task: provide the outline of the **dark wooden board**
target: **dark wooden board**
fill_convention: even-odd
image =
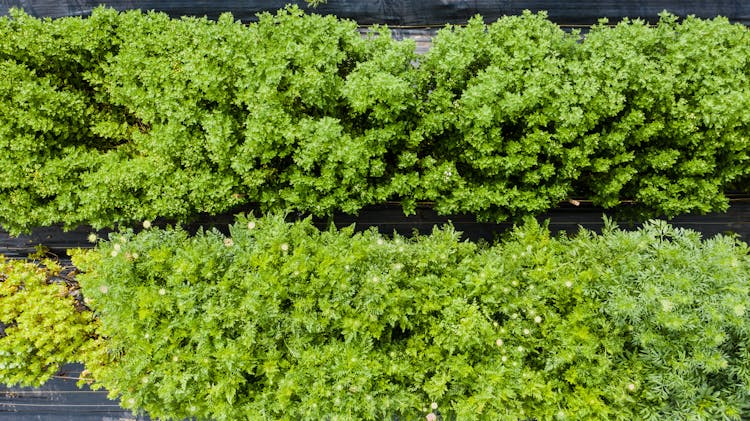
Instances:
[[[439,215],[428,205],[418,206],[415,215],[405,216],[399,204],[391,203],[364,208],[358,215],[337,214],[330,218],[317,218],[313,220],[319,228],[326,228],[332,223],[339,227],[355,224],[358,231],[374,227],[384,234],[398,233],[402,235],[410,235],[416,230],[424,234],[431,232],[433,227],[450,223],[469,240],[493,240],[513,226],[513,222],[495,223],[478,222],[472,215]],[[24,257],[33,252],[38,244],[63,257],[69,248],[87,248],[93,245],[87,240],[90,233],[95,232],[101,237],[106,237],[108,230],[95,231],[85,226],[66,232],[59,226],[34,229],[30,234],[13,237],[0,229],[0,254],[12,257]],[[730,207],[727,212],[702,215],[686,215],[667,220],[674,225],[692,229],[702,233],[705,237],[734,233],[745,242],[750,242],[750,196],[730,198]],[[541,221],[548,220],[550,229],[555,234],[560,232],[575,233],[581,227],[599,232],[604,224],[603,216],[614,219],[624,229],[636,228],[639,224],[622,216],[622,210],[605,210],[589,203],[581,203],[579,207],[566,203],[536,218]],[[215,228],[226,233],[228,225],[233,223],[235,213],[250,212],[252,207],[217,216],[204,216],[185,226],[190,232],[202,227],[208,229]],[[155,221],[154,226],[167,226],[169,221]],[[291,214],[288,218],[305,217],[301,214]]]
[[[119,406],[117,401],[108,400],[106,390],[93,391],[86,386],[80,389],[76,387],[76,381],[82,369],[81,364],[71,364],[63,367],[57,376],[39,388],[10,388],[0,385],[0,421],[131,421],[149,420],[142,416],[135,416]]]
[[[750,24],[750,2],[743,0],[577,0],[560,1],[556,0],[380,0],[371,1],[351,0],[332,0],[314,9],[309,8],[303,0],[216,0],[212,1],[160,0],[0,0],[0,15],[6,14],[11,7],[22,8],[32,15],[44,17],[84,16],[90,14],[93,8],[101,4],[121,10],[134,9],[163,11],[174,17],[187,16],[207,16],[214,20],[223,12],[231,12],[235,17],[244,21],[253,21],[258,12],[278,10],[288,4],[297,4],[306,10],[356,20],[360,25],[385,24],[400,26],[442,26],[448,23],[462,24],[477,14],[484,16],[486,21],[493,21],[504,15],[516,15],[527,9],[534,11],[546,10],[551,20],[562,25],[589,26],[597,22],[599,18],[606,17],[615,22],[627,17],[656,21],[660,12],[667,10],[680,16],[694,15],[706,18],[712,18],[718,15],[725,16],[736,22]]]

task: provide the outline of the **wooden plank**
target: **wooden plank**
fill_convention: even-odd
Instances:
[[[439,215],[428,204],[417,207],[415,215],[405,216],[397,202],[363,208],[358,215],[336,214],[331,218],[314,218],[315,225],[325,230],[332,221],[338,228],[354,224],[359,231],[374,227],[384,234],[398,233],[409,236],[416,230],[427,235],[434,227],[450,223],[459,231],[464,232],[464,238],[472,240],[492,240],[513,226],[513,222],[495,223],[478,222],[472,215]],[[93,232],[105,239],[109,230],[96,231],[85,226],[66,232],[59,225],[35,229],[30,234],[13,237],[0,229],[0,254],[12,257],[23,257],[35,251],[35,246],[42,245],[61,257],[65,256],[67,249],[92,247],[87,237]],[[738,197],[730,200],[730,207],[727,212],[702,215],[683,215],[667,221],[677,226],[692,229],[702,233],[705,237],[733,233],[746,242],[750,242],[750,197]],[[560,232],[575,233],[581,227],[599,232],[603,226],[603,216],[613,219],[623,228],[630,229],[641,225],[620,215],[625,209],[606,210],[585,202],[577,206],[566,203],[538,217],[540,221],[549,220],[550,230],[556,234]],[[215,228],[228,234],[227,226],[233,223],[235,213],[255,211],[258,215],[258,210],[248,207],[217,216],[202,216],[184,227],[189,231],[194,232],[201,227],[208,229]],[[172,222],[156,220],[153,225],[164,227]],[[290,214],[290,219],[304,217],[305,214]],[[141,227],[134,226],[135,231]]]
[[[322,14],[330,14],[357,21],[360,25],[386,24],[398,26],[441,26],[447,23],[462,24],[477,14],[484,16],[486,21],[493,21],[505,15],[517,15],[527,9],[535,12],[546,9],[551,20],[561,25],[590,26],[603,17],[608,17],[613,23],[625,17],[640,18],[653,22],[664,9],[680,16],[694,15],[710,19],[720,14],[745,25],[750,24],[750,2],[739,0],[652,0],[648,1],[634,0],[527,0],[520,1],[502,0],[380,0],[372,1],[350,0],[330,0],[315,9],[309,8],[303,0],[216,0],[212,1],[156,0],[113,0],[107,1],[85,0],[0,0],[0,15],[6,14],[10,7],[24,8],[31,15],[43,17],[86,16],[100,3],[119,10],[134,9],[163,11],[176,18],[182,16],[206,16],[214,20],[223,12],[231,12],[235,17],[244,21],[254,21],[257,13],[278,10],[288,4],[298,4],[305,10]]]
[[[88,386],[78,389],[76,383],[82,369],[81,364],[71,364],[63,367],[59,374],[40,388],[25,388],[0,386],[0,421],[10,420],[63,421],[138,421],[150,419],[143,416],[135,416],[119,406],[118,402],[107,399],[107,390],[92,391]]]

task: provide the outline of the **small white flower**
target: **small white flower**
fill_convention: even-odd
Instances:
[[[494,327],[498,327],[499,325],[497,321],[494,321],[493,324]]]
[[[573,286],[573,282],[571,281],[567,281],[566,280],[565,285],[567,288],[571,288]]]
[[[517,287],[519,285],[518,281],[514,280],[511,283],[512,286]]]
[[[540,316],[536,316],[534,319],[534,322],[538,324],[542,322],[542,318]]]
[[[503,341],[502,339],[498,339],[496,340],[496,344],[498,347],[502,347],[504,342]]]
[[[138,258],[139,256],[137,252],[136,254],[135,252],[131,254],[133,260],[139,259]]]
[[[444,175],[446,178],[450,178],[452,175],[452,171],[448,170],[447,169],[444,173]]]
[[[148,377],[143,377],[141,380],[141,381],[143,384],[147,384],[149,381]]]
[[[116,243],[115,243],[113,247],[114,250],[118,252],[121,250],[121,245]]]
[[[117,250],[112,250],[110,254],[112,258],[113,257],[116,257],[118,254]]]
[[[179,360],[178,355],[177,357],[176,355],[172,357],[173,362],[177,362]]]
[[[105,285],[103,285],[99,287],[100,292],[103,294],[107,294],[108,292],[108,287]]]
[[[379,245],[383,245],[384,243],[383,239],[379,238],[378,237],[377,244]]]
[[[507,362],[507,356],[502,356],[501,359],[502,362]]]
[[[96,243],[98,240],[98,236],[94,233],[90,233],[88,236],[88,241],[92,243]]]
[[[160,296],[161,294],[162,296],[166,294],[166,290],[164,288],[160,288],[158,292]]]
[[[147,339],[151,338],[150,337],[150,334],[146,333],[145,335],[144,333],[144,338]]]
[[[635,384],[631,383],[627,385],[627,387],[629,391],[634,391],[636,388]]]
[[[427,413],[426,420],[429,421],[436,421],[437,419],[437,415],[431,412],[428,415]]]
[[[524,329],[523,331],[524,335],[528,335],[530,334],[530,330],[528,329]]]
[[[513,313],[511,316],[512,319],[516,319],[518,318],[518,314],[517,313]]]
[[[522,346],[518,346],[517,350],[519,351],[517,352],[523,352],[524,350],[524,349]]]
[[[152,227],[152,225],[151,221],[147,220],[144,220],[142,224],[144,229],[148,229]]]
[[[284,252],[288,251],[289,247],[290,246],[286,243],[282,243],[280,247],[283,252],[284,250]]]
[[[131,406],[135,404],[135,400],[132,398],[128,399],[129,406],[130,404]]]
[[[232,247],[234,244],[233,239],[229,238],[225,238],[223,242],[226,247]]]
[[[670,312],[673,310],[674,306],[674,305],[670,300],[664,299],[660,301],[662,308],[662,310],[665,312]]]
[[[431,409],[436,410],[438,408],[438,404],[436,402],[432,402],[431,405]]]
[[[256,223],[253,221],[249,221],[247,225],[247,226],[249,230],[252,230],[256,227]]]

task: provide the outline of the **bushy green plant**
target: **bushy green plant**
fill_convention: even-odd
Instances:
[[[654,29],[639,21],[626,21],[613,28],[597,25],[584,37],[563,32],[542,13],[505,17],[488,25],[475,17],[466,28],[445,27],[434,39],[434,46],[424,57],[415,55],[413,41],[394,41],[387,28],[375,28],[363,38],[353,21],[305,14],[297,7],[289,7],[246,26],[226,14],[215,22],[196,18],[171,19],[165,14],[97,8],[89,19],[37,20],[17,11],[0,20],[0,167],[0,225],[14,233],[56,223],[105,227],[160,217],[184,221],[200,213],[218,214],[243,206],[269,211],[295,210],[322,216],[338,211],[354,213],[367,205],[396,200],[410,213],[418,201],[432,202],[440,213],[470,213],[494,221],[538,214],[575,195],[608,208],[630,199],[641,216],[725,210],[727,189],[747,190],[750,158],[747,28],[723,20],[677,19],[666,14]]]
[[[8,385],[39,386],[56,374],[61,365],[70,362],[83,362],[82,356],[87,354],[95,336],[96,322],[92,313],[81,303],[77,282],[67,282],[58,277],[61,267],[47,258],[40,263],[21,260],[8,260],[0,254],[0,383]]]
[[[748,247],[727,236],[703,241],[698,234],[653,221],[636,232],[623,232],[610,225],[602,235],[584,231],[573,237],[552,238],[546,228],[531,220],[493,247],[465,242],[449,226],[426,236],[386,238],[374,231],[316,230],[308,220],[289,224],[277,216],[264,218],[240,217],[228,237],[212,230],[192,236],[179,229],[118,233],[92,251],[75,253],[74,262],[86,272],[78,278],[101,323],[102,349],[87,367],[95,380],[130,408],[164,418],[257,419],[386,419],[396,414],[409,420],[435,411],[457,419],[675,419],[738,419],[750,411],[748,336],[750,324],[746,306],[750,293]]]
[[[595,81],[598,91],[589,108],[599,113],[596,119],[597,144],[579,187],[582,193],[605,207],[612,206],[624,198],[633,199],[645,213],[673,216],[681,213],[725,210],[729,203],[724,193],[730,183],[749,174],[750,152],[750,110],[748,29],[741,25],[732,25],[724,18],[705,20],[689,17],[678,23],[676,17],[664,13],[655,28],[641,21],[624,21],[613,28],[602,25],[593,27],[581,45],[583,57],[582,78]]]
[[[386,28],[377,29],[366,40],[361,37],[354,22],[303,13],[293,6],[273,14],[262,14],[259,21],[246,27],[226,13],[216,23],[203,19],[172,20],[166,14],[96,9],[90,19],[38,20],[19,12],[0,20],[1,59],[0,107],[5,110],[0,121],[0,164],[11,169],[3,174],[0,186],[0,224],[14,232],[62,221],[67,227],[85,224],[101,227],[159,216],[184,219],[201,212],[219,213],[250,201],[266,209],[294,208],[324,215],[340,209],[353,213],[366,204],[381,202],[392,196],[389,180],[397,173],[397,159],[408,137],[408,116],[416,101],[412,86],[413,41],[395,42]]]
[[[594,87],[580,87],[575,71],[584,65],[578,58],[578,33],[567,34],[547,19],[545,13],[533,14],[527,12],[522,16],[506,17],[486,26],[479,17],[472,19],[466,27],[447,27],[438,33],[429,52],[421,59],[419,69],[421,94],[427,98],[421,107],[419,125],[412,134],[420,140],[420,150],[423,196],[436,201],[437,210],[447,213],[471,212],[482,219],[499,220],[514,216],[540,213],[554,206],[572,193],[574,182],[588,163],[589,149],[587,131],[593,128],[590,117],[582,112],[582,105],[589,101]]]

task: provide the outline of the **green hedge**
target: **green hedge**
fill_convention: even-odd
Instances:
[[[497,220],[543,212],[569,197],[588,198],[608,208],[625,199],[634,199],[643,215],[719,211],[727,207],[725,192],[733,182],[741,187],[749,172],[750,80],[748,29],[721,18],[710,20],[664,16],[656,28],[637,21],[595,27],[584,37],[565,33],[540,14],[507,17],[486,26],[478,17],[466,27],[446,27],[434,39],[434,46],[424,57],[415,55],[413,41],[394,41],[385,27],[363,39],[354,22],[302,13],[297,7],[262,15],[259,22],[244,26],[226,14],[216,22],[191,18],[173,20],[160,13],[122,12],[99,8],[88,19],[37,20],[18,11],[0,21],[0,224],[15,233],[55,223],[101,227],[160,217],[183,220],[199,213],[221,213],[245,204],[259,205],[263,211],[293,209],[323,216],[337,210],[353,213],[366,205],[398,199],[409,213],[417,201],[431,201],[443,213],[474,213],[482,219]]]
[[[61,277],[61,266],[50,259],[34,262],[18,260],[7,260],[0,254],[0,385],[41,386],[57,373],[63,363],[83,362],[83,356],[94,350],[97,322],[92,312],[80,302],[80,287],[74,280]]]
[[[76,252],[73,262],[85,273],[77,277],[100,324],[99,352],[85,358],[93,379],[129,408],[161,418],[236,419],[392,419],[418,419],[430,414],[433,402],[444,419],[472,420],[563,419],[738,419],[750,415],[750,248],[728,236],[702,240],[699,234],[654,220],[635,232],[622,231],[609,224],[602,235],[582,230],[577,236],[552,238],[546,228],[531,220],[495,246],[462,242],[450,226],[426,236],[386,238],[374,231],[354,233],[353,229],[319,231],[307,220],[290,224],[277,217],[240,217],[228,237],[214,231],[190,235],[179,229],[116,232],[94,250]]]

